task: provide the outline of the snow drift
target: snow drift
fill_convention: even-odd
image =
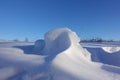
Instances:
[[[79,43],[80,41],[79,37],[76,35],[76,33],[67,28],[61,28],[57,29],[50,31],[45,34],[45,47],[43,49],[42,53],[46,55],[50,55],[47,57],[51,56],[50,57],[52,56],[53,59],[53,55],[55,57],[56,55],[61,53],[63,52],[67,52],[65,51],[72,50],[66,53],[70,53],[68,54],[72,53],[71,56],[73,55],[72,54],[76,56],[78,57],[79,55],[79,58],[84,57],[82,58],[89,59],[90,61],[91,56],[90,58],[90,53],[86,50],[81,47]],[[74,53],[75,52],[77,53]]]
[[[101,69],[102,65],[94,63],[91,60],[91,54],[79,44],[80,40],[76,33],[67,28],[59,28],[61,29],[57,29],[47,32],[45,35],[45,46],[43,50],[42,51],[43,54],[48,55],[48,57],[46,59],[47,62],[50,62],[50,69],[47,71],[51,73],[52,79],[50,80],[97,80],[101,80],[101,77],[104,77],[105,79],[106,80],[113,80],[118,78],[118,74],[117,73],[115,78],[111,77],[108,76],[113,74],[109,73],[108,72]]]
[[[109,53],[113,53],[118,52],[120,51],[120,47],[102,47],[103,50]]]
[[[88,51],[92,54],[91,57],[92,61],[98,62],[102,63],[116,66],[120,66],[120,54],[119,47],[111,47],[107,46],[109,47],[105,46],[107,47],[86,47]]]
[[[95,52],[94,50],[86,48],[84,48],[79,44],[80,40],[76,33],[67,28],[60,28],[58,29],[52,30],[46,33],[45,35],[45,39],[43,40],[37,40],[34,45],[34,43],[23,43],[5,42],[0,43],[0,79],[3,80],[119,80],[120,78],[120,68],[115,66],[108,65],[100,63],[96,63],[91,61],[92,60],[91,56],[93,57],[92,51]],[[99,53],[99,49],[95,49],[97,54],[97,50]],[[87,49],[90,51],[89,53],[87,50]],[[28,54],[31,53],[33,54]]]

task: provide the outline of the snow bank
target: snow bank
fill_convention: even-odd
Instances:
[[[53,76],[53,79],[51,80],[81,80],[79,79],[86,80],[94,80],[98,79],[96,80],[101,80],[102,75],[103,76],[106,77],[106,80],[109,80],[109,78],[105,76],[108,76],[99,72],[96,72],[95,67],[91,61],[91,58],[90,53],[79,44],[80,40],[78,36],[77,37],[76,33],[67,28],[59,28],[61,29],[56,29],[48,32],[47,34],[46,32],[45,39],[45,47],[43,52],[47,55],[49,55],[48,58],[52,57],[52,59],[48,59],[48,60],[52,60],[51,63],[52,63],[50,68],[51,76]],[[96,75],[96,77],[93,76],[96,74],[100,74],[101,75]],[[91,72],[94,73],[95,73],[95,74],[91,74]],[[54,55],[54,57],[52,56],[50,55]],[[89,76],[88,78],[85,76]]]
[[[74,52],[77,52],[76,55],[78,55],[79,57],[82,57],[82,56],[90,59],[90,55],[89,52],[87,52],[87,50],[84,49],[80,46],[79,42],[80,42],[80,40],[76,33],[67,28],[59,28],[59,29],[52,30],[48,32],[45,35],[45,47],[42,52],[43,54],[46,54],[46,55],[53,55],[54,53],[56,55],[65,51],[68,51],[69,50],[72,51],[70,53],[73,52],[72,54],[75,55],[75,54],[73,54]],[[69,53],[69,52],[68,52]],[[71,55],[72,56],[72,55]]]
[[[109,53],[113,53],[118,52],[120,51],[120,47],[102,47],[103,50]]]
[[[52,55],[52,54],[61,52],[68,48],[71,44],[70,42],[68,33],[71,31],[66,28],[63,29],[59,29],[47,32],[45,35],[45,47],[43,51],[44,54],[47,54]]]
[[[35,40],[34,52],[40,54],[41,50],[43,50],[43,49],[45,45],[45,41],[43,40],[37,40],[36,42]]]
[[[7,80],[8,78],[17,74],[17,71],[12,67],[6,67],[8,68],[4,67],[6,68],[1,68],[0,71],[0,80]]]
[[[102,65],[91,62],[91,57],[90,53],[79,44],[80,40],[76,33],[67,28],[60,28],[58,29],[52,30],[45,34],[45,46],[43,50],[43,54],[48,55],[48,60],[45,61],[50,61],[50,69],[47,71],[51,73],[50,74],[52,78],[51,80],[97,80],[101,80],[103,76],[105,80],[111,80],[118,79],[109,76],[114,74],[108,73],[110,72],[105,71],[100,68]],[[118,76],[117,74],[116,76]]]
[[[120,78],[119,73],[120,75],[120,69],[119,67],[117,68],[114,66],[107,65],[107,67],[105,64],[95,63],[91,61],[91,54],[84,48],[79,44],[80,40],[76,33],[67,28],[61,28],[53,30],[52,30],[46,33],[45,36],[45,40],[38,40],[34,43],[36,44],[34,46],[33,43],[19,43],[10,42],[0,43],[0,79],[3,80],[119,80]],[[26,48],[28,52],[29,51],[35,51],[32,53],[40,53],[44,55],[29,54],[25,54]],[[96,52],[99,52],[99,50],[95,48]],[[31,47],[32,45],[32,49]]]
[[[107,47],[109,48],[105,47],[95,47],[97,48],[93,47],[95,48],[87,48],[88,51],[92,54],[91,57],[92,61],[98,62],[102,63],[116,66],[120,66],[120,59],[119,61],[120,57],[120,51],[118,51],[117,52],[116,47]],[[103,50],[103,48],[104,48],[104,49]],[[118,49],[119,49],[119,48],[118,47]],[[110,50],[109,51],[109,49],[110,49]]]

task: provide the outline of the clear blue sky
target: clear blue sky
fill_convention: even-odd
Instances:
[[[29,38],[30,40],[34,40],[38,39],[43,38],[44,33],[52,29],[62,27],[67,27],[71,29],[77,33],[80,37],[80,38],[84,39],[88,38],[99,37],[107,39],[120,39],[120,0],[0,0],[0,39],[7,39],[11,40],[17,38],[21,40],[24,40],[25,37]]]

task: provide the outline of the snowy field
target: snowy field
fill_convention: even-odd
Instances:
[[[0,80],[120,80],[120,44],[119,42],[109,43],[111,42],[105,43],[106,42],[100,43],[80,43],[79,45],[80,40],[76,33],[66,28],[61,28],[59,29],[51,30],[45,34],[45,39],[43,40],[38,40],[34,43],[35,42],[27,42],[29,43],[21,42],[8,42],[0,41]]]

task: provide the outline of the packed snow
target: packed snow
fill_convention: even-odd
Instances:
[[[119,52],[120,51],[120,47],[102,47],[103,50],[107,52],[112,53]]]
[[[7,42],[1,41],[0,44],[0,80],[120,80],[120,44],[118,43],[80,43],[80,39],[75,32],[74,32],[67,28],[61,28],[53,30],[52,30],[46,33],[45,35],[45,39],[43,41],[42,39],[38,40],[34,43],[35,42]]]

